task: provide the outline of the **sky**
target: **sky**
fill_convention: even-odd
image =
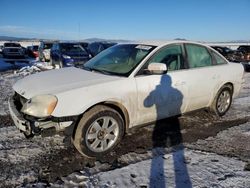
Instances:
[[[150,0],[52,0],[0,0],[0,35],[8,36],[50,39],[77,40],[91,38],[118,39],[133,40],[164,40],[180,38],[190,40],[216,42],[222,42],[238,40],[250,40],[250,0]]]

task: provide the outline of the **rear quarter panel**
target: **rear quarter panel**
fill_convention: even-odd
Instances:
[[[210,106],[213,101],[216,95],[222,86],[228,83],[232,83],[234,92],[233,93],[233,98],[237,97],[240,91],[243,81],[244,72],[244,68],[242,64],[238,63],[230,63],[222,65],[217,65],[218,70],[217,79],[217,83],[215,88],[213,92],[213,97],[210,101]]]

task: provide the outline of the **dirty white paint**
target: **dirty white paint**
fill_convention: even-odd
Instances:
[[[66,68],[58,70],[54,70],[29,76],[17,82],[13,87],[15,91],[27,98],[33,97],[37,95],[46,94],[51,94],[56,96],[58,100],[57,106],[51,115],[57,117],[78,115],[83,113],[92,106],[98,103],[107,101],[117,103],[124,107],[128,112],[130,123],[130,127],[140,124],[171,116],[209,106],[210,105],[221,86],[228,82],[233,83],[234,87],[235,96],[237,95],[241,86],[243,74],[243,66],[239,64],[234,64],[230,63],[222,65],[175,71],[170,72],[165,75],[147,75],[135,76],[139,68],[146,62],[148,58],[163,46],[175,43],[183,43],[180,41],[175,41],[166,43],[145,43],[149,45],[157,45],[158,47],[150,53],[132,73],[129,77],[121,77],[110,75],[104,75],[100,73],[73,68]]]

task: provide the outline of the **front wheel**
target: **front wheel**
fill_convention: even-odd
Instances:
[[[82,154],[90,157],[94,157],[98,158],[109,152],[113,150],[113,149],[120,141],[123,135],[124,131],[124,122],[121,116],[118,112],[111,108],[103,105],[97,105],[85,113],[81,119],[76,129],[75,135],[73,141],[74,144],[78,151]]]
[[[225,114],[229,109],[231,105],[232,101],[232,96],[233,94],[232,87],[228,85],[224,85],[219,91],[217,94],[211,107],[212,110],[216,115],[221,116],[225,115]]]

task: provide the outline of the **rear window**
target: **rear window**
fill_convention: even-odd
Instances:
[[[38,51],[38,46],[33,46],[33,50],[36,51]]]
[[[5,42],[4,47],[21,47],[21,45],[17,43],[6,43]]]
[[[75,53],[83,53],[87,54],[86,50],[79,44],[72,44],[68,43],[70,44],[65,43],[63,44],[64,43],[60,44],[62,52]]]

